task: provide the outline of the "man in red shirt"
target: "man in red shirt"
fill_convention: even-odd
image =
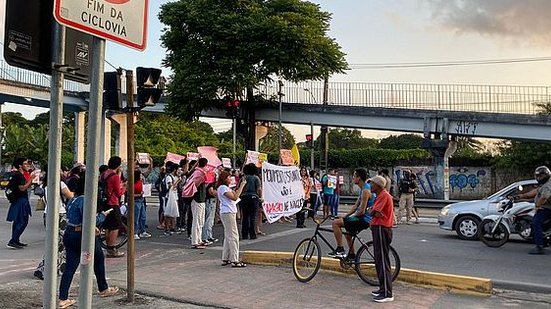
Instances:
[[[121,165],[122,161],[120,157],[114,156],[109,159],[108,164],[109,169],[104,172],[100,177],[100,182],[105,182],[107,198],[107,209],[114,209],[107,216],[103,224],[103,226],[108,232],[106,236],[107,248],[107,257],[120,257],[124,256],[124,252],[118,251],[115,247],[116,240],[118,237],[119,229],[121,225],[120,198],[126,191],[126,182],[121,182],[120,174],[122,169]]]
[[[376,198],[373,207],[368,210],[372,216],[371,225],[374,248],[374,257],[376,270],[379,282],[379,289],[372,292],[373,300],[380,303],[393,301],[394,299],[392,292],[392,275],[389,254],[389,250],[392,239],[392,231],[394,216],[394,210],[392,196],[385,190],[386,182],[384,177],[380,176],[376,176],[371,179],[371,191],[376,194]]]

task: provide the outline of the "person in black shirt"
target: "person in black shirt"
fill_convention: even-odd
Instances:
[[[32,183],[32,180],[35,176],[34,171],[28,181],[26,180],[23,173],[29,171],[29,165],[26,159],[22,158],[17,158],[13,165],[16,170],[13,173],[7,189],[6,194],[11,196],[10,201],[10,205],[7,216],[7,222],[13,222],[11,238],[7,245],[8,248],[13,249],[20,249],[28,245],[20,241],[20,237],[27,227],[31,213],[31,209],[27,192]]]

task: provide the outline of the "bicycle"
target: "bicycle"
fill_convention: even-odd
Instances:
[[[127,229],[127,220],[128,222],[127,213],[127,208],[123,205],[120,210],[121,212],[121,226],[119,229],[118,237],[117,237],[114,248],[118,249],[122,247],[126,244],[128,240]],[[100,236],[101,242],[100,244],[103,249],[108,249],[106,237],[107,230],[100,226]]]
[[[312,218],[317,225],[313,236],[302,240],[298,245],[293,256],[293,271],[297,280],[301,282],[307,282],[313,279],[320,269],[322,259],[320,246],[318,242],[318,236],[331,250],[335,251],[335,249],[331,244],[321,233],[321,231],[333,233],[332,229],[321,227],[321,225],[330,217],[326,217],[322,222],[319,218]],[[346,257],[334,257],[340,260],[340,264],[343,269],[350,269],[353,267],[361,280],[368,284],[375,286],[379,285],[378,279],[376,274],[373,247],[373,241],[364,242],[358,234],[360,233],[350,233],[344,230],[343,235],[352,235],[352,243],[354,244],[357,238],[361,245],[356,252],[356,259],[350,260]],[[392,272],[392,280],[394,281],[399,275],[401,265],[399,255],[393,247],[390,247],[389,253]]]

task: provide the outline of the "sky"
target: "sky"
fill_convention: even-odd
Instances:
[[[351,69],[344,74],[330,77],[331,81],[430,83],[500,84],[509,85],[551,85],[551,61],[490,65],[379,69],[366,69],[364,64],[448,62],[476,60],[513,59],[551,57],[551,20],[547,17],[551,9],[551,0],[492,0],[345,0],[311,0],[333,15],[329,36],[335,38],[345,53]],[[150,5],[147,49],[142,53],[108,41],[105,59],[117,67],[132,68],[139,66],[160,67],[165,53],[160,44],[160,37],[163,26],[157,18],[160,5],[171,1],[165,0],[151,0]],[[310,128],[303,126],[287,126],[299,141],[303,141]],[[210,121],[215,130],[229,129],[229,121]],[[376,137],[385,136],[388,132],[367,132],[363,134]],[[19,106],[6,106],[3,110],[28,111]],[[3,35],[3,9],[0,15],[0,30]],[[6,0],[0,0],[0,7],[4,7]],[[106,64],[106,70],[113,69]]]

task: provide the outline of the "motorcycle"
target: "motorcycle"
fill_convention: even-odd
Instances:
[[[519,234],[524,240],[531,240],[533,236],[531,225],[534,213],[534,203],[524,202],[515,203],[514,199],[510,198],[502,201],[497,204],[499,215],[489,215],[483,218],[478,227],[479,239],[485,244],[490,247],[501,247],[509,240],[510,234]]]

